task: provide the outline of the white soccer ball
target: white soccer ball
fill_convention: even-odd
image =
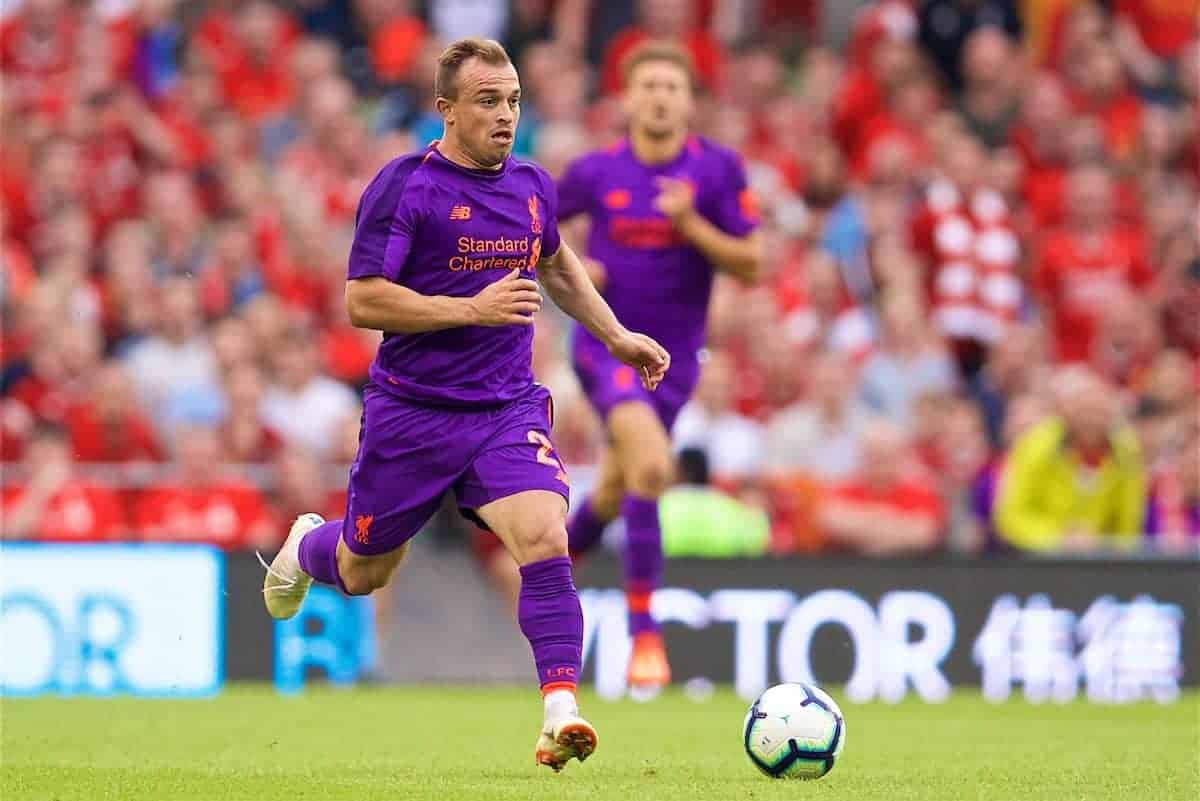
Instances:
[[[752,763],[764,773],[774,778],[817,779],[829,773],[844,747],[846,734],[844,718],[838,705],[822,689],[810,684],[788,683],[774,686],[763,692],[750,708],[743,725],[743,739],[745,750]]]

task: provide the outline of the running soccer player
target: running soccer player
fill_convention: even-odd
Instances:
[[[693,106],[693,78],[687,55],[672,44],[650,43],[632,51],[625,64],[625,110],[629,119],[629,137],[612,148],[583,156],[567,168],[559,183],[559,220],[585,213],[591,220],[586,250],[602,293],[622,323],[650,334],[670,350],[674,366],[654,395],[638,382],[637,372],[614,357],[603,340],[577,325],[572,346],[574,367],[586,394],[606,425],[610,446],[602,456],[597,484],[590,498],[581,503],[568,527],[570,551],[576,556],[597,544],[607,523],[620,515],[627,525],[623,560],[632,651],[627,680],[636,698],[652,697],[671,677],[659,628],[650,613],[650,599],[662,576],[663,560],[657,502],[673,473],[669,433],[677,414],[689,398],[698,379],[708,303],[716,270],[751,283],[757,279],[762,259],[755,206],[738,155],[687,130]]]
[[[284,619],[296,614],[313,579],[358,596],[383,587],[407,552],[409,541],[435,512],[444,493],[452,489],[464,513],[497,534],[520,566],[519,624],[532,649],[543,696],[544,722],[535,747],[535,761],[559,771],[572,757],[584,761],[597,746],[597,731],[579,715],[574,689],[580,670],[583,619],[566,542],[567,477],[550,440],[552,400],[531,377],[532,322],[541,302],[535,276],[555,302],[653,390],[668,370],[669,354],[652,339],[625,329],[593,286],[581,262],[558,238],[556,187],[542,168],[509,157],[521,108],[519,78],[501,44],[491,40],[467,39],[453,43],[440,55],[435,81],[436,105],[444,121],[444,137],[422,151],[397,158],[383,168],[361,196],[349,261],[345,303],[353,325],[385,332],[365,390],[359,450],[349,473],[346,519],[326,522],[314,513],[297,518],[264,581],[264,600],[271,616]]]

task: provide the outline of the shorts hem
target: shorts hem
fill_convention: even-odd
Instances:
[[[569,488],[563,487],[540,486],[528,486],[497,491],[489,494],[480,503],[475,503],[476,499],[472,498],[471,506],[460,502],[458,507],[461,514],[480,528],[488,532],[492,531],[478,515],[476,510],[490,503],[525,492],[538,490],[552,492],[561,496],[567,504],[568,512],[570,508]]]
[[[348,532],[344,523],[341,535],[342,540],[351,552],[359,556],[378,556],[396,550],[411,541],[420,531],[425,526],[424,522],[414,530],[401,536],[392,535],[377,542],[371,541],[364,543],[356,540],[354,535]]]

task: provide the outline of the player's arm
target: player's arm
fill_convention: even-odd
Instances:
[[[513,324],[528,325],[533,322],[533,315],[540,307],[541,297],[535,281],[519,278],[519,271],[514,269],[510,274],[486,287],[474,297],[427,296],[380,276],[367,277],[348,280],[344,297],[348,314],[353,326],[392,333],[413,334],[471,325],[498,326]]]
[[[586,255],[586,249],[582,244],[587,242],[595,203],[598,164],[594,154],[574,160],[567,166],[557,184],[557,197],[556,222],[562,237],[568,241],[581,244],[576,253],[597,290],[603,292],[607,282],[607,272],[604,265]]]
[[[752,284],[759,280],[764,259],[762,238],[758,231],[751,231],[743,236],[736,236],[725,232],[703,217],[694,207],[694,192],[687,182],[666,177],[659,177],[660,192],[654,201],[657,209],[670,218],[677,231],[717,269]]]
[[[541,259],[538,264],[538,274],[542,285],[553,300],[564,312],[582,324],[586,329],[607,346],[610,352],[621,361],[638,369],[644,385],[649,389],[655,388],[667,371],[670,361],[669,353],[652,339],[644,335],[631,332],[624,328],[593,284],[578,256],[563,242],[555,254]]]

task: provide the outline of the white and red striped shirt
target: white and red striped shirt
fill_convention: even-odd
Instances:
[[[997,341],[1019,312],[1023,297],[1023,288],[1018,273],[1021,248],[1007,205],[1002,196],[992,190],[980,189],[967,198],[948,181],[936,181],[927,188],[925,206],[914,219],[912,227],[913,246],[929,263],[927,286],[936,326],[943,335],[954,340],[972,340],[989,345]]]

